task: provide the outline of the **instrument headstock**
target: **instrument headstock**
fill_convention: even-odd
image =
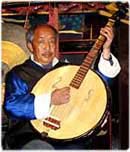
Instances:
[[[100,10],[98,11],[100,15],[105,16],[118,22],[121,22],[125,24],[129,24],[129,10],[128,6],[129,7],[128,3],[114,2],[111,3],[106,5],[105,7],[106,9],[104,10]]]
[[[117,21],[120,21],[121,18],[125,17],[127,12],[128,12],[128,10],[125,4],[126,3],[117,2],[117,5],[118,9],[110,18]]]

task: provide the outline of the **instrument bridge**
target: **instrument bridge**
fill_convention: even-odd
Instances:
[[[57,117],[51,116],[48,117],[43,120],[43,125],[47,127],[48,128],[55,130],[59,129],[60,127],[60,121]]]

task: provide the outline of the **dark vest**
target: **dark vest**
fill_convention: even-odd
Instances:
[[[47,73],[50,71],[62,66],[67,65],[68,65],[68,63],[58,62],[52,69],[48,70],[49,69],[44,69],[30,60],[29,58],[28,60],[27,60],[22,64],[17,66],[13,69],[18,76],[27,83],[28,87],[29,87],[29,91],[31,91],[34,86],[40,79],[41,78]]]
[[[9,120],[10,122],[9,130],[6,135],[5,138],[4,142],[8,144],[11,149],[15,149],[20,148],[29,141],[33,139],[42,138],[42,136],[35,130],[34,129],[31,125],[29,121],[25,121],[17,120],[15,121]],[[47,69],[44,69],[30,60],[31,59],[27,59],[23,64],[17,66],[12,69],[19,77],[27,83],[30,93],[31,91],[40,78],[41,78],[47,73],[50,71],[62,66],[68,65],[68,63],[66,63],[58,62],[53,68],[48,71]]]

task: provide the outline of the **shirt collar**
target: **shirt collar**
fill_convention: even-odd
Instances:
[[[31,60],[38,65],[42,67],[43,65],[38,62],[34,60],[34,57],[32,53],[31,56]],[[52,62],[52,63],[53,68],[59,61],[55,56]]]

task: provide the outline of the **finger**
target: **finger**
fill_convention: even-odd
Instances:
[[[113,31],[113,28],[108,26],[107,26],[103,29],[107,29],[112,35]]]
[[[61,105],[62,104],[69,102],[69,99],[67,98],[62,98],[60,101]]]
[[[70,98],[70,96],[64,96],[64,100],[61,100],[65,103],[66,102],[69,102]]]
[[[62,89],[70,90],[70,87],[65,87]]]
[[[64,92],[62,95],[65,97],[70,97],[70,92]]]
[[[70,87],[66,87],[62,88],[62,90],[63,92],[68,91],[70,91]]]
[[[109,37],[113,37],[113,32],[111,28],[107,27],[101,29],[101,33],[103,34],[105,34],[103,33],[108,34]]]
[[[70,94],[66,94],[65,97],[66,98],[70,98]]]
[[[112,39],[113,35],[106,29],[103,29],[99,32],[108,39]]]
[[[108,34],[103,31],[99,32],[108,39]]]
[[[106,33],[106,34],[110,32],[107,30],[108,29],[102,28],[101,31],[102,34]]]

